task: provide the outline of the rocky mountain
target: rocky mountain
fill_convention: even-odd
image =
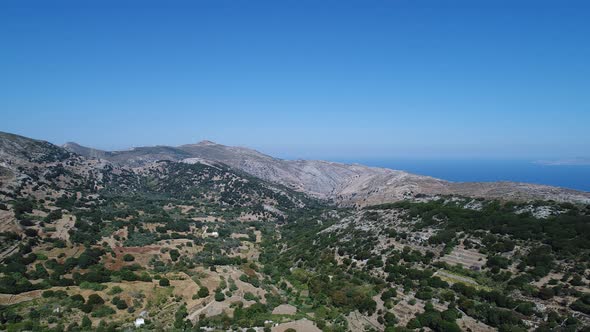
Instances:
[[[220,163],[191,161],[186,163],[168,162],[159,158],[153,158],[153,162],[143,162],[132,167],[105,159],[119,154],[85,148],[78,145],[68,144],[66,149],[47,142],[0,132],[0,198],[2,202],[21,199],[31,199],[44,201],[51,205],[64,206],[75,205],[82,207],[89,202],[119,195],[134,196],[139,194],[153,196],[164,195],[201,204],[202,213],[214,209],[237,218],[241,215],[260,216],[268,219],[283,218],[285,210],[304,206],[311,201],[305,195],[274,183],[270,183]],[[21,232],[12,215],[0,213],[0,232],[7,230]],[[174,149],[162,147],[162,151]],[[154,151],[153,147],[144,149]]]
[[[67,150],[89,158],[105,159],[120,165],[133,166],[131,167],[142,166],[151,162],[162,160],[177,161],[187,158],[192,157],[183,151],[176,148],[163,146],[147,147],[140,147],[125,151],[117,151],[111,152],[85,147],[72,142],[68,142],[62,147]]]
[[[118,164],[136,167],[158,160],[165,160],[190,162],[206,160],[225,164],[267,181],[278,183],[318,198],[330,200],[345,206],[364,206],[402,200],[406,198],[422,195],[461,195],[473,197],[493,198],[517,200],[548,200],[590,203],[590,193],[548,186],[522,183],[502,182],[457,183],[397,170],[316,160],[286,160],[272,157],[248,148],[227,146],[207,141],[174,147],[163,146],[134,148],[130,150],[109,152],[86,148],[70,143],[64,147],[68,150],[89,157],[102,158]]]
[[[48,142],[28,138],[8,133],[0,132],[0,159],[4,162],[22,161],[31,163],[38,162],[48,162],[62,160],[67,158],[71,155],[68,151],[63,149]]]

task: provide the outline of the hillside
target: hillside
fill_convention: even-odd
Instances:
[[[142,147],[126,151],[102,152],[87,148],[72,148],[72,144],[65,145],[66,149],[89,157],[98,156],[121,165],[138,166],[158,160],[189,161],[194,158],[223,163],[270,182],[278,183],[318,198],[330,200],[345,206],[364,206],[402,200],[419,195],[460,195],[472,197],[492,198],[516,200],[551,200],[566,202],[590,203],[590,193],[548,186],[509,182],[500,182],[456,183],[396,170],[315,160],[286,160],[275,158],[247,148],[226,146],[207,141],[196,144],[184,145],[177,147]]]
[[[190,214],[195,218],[216,216],[218,220],[241,218],[245,220],[283,220],[288,212],[315,203],[303,195],[278,185],[269,183],[241,172],[232,170],[224,164],[200,163],[179,163],[160,161],[133,168],[110,163],[109,161],[83,157],[49,143],[9,134],[0,134],[0,199],[6,208],[0,212],[0,232],[10,232],[23,236],[42,230],[42,221],[39,225],[28,218],[21,219],[27,212],[35,214],[40,222],[46,216],[57,210],[73,212],[77,210],[97,207],[129,211],[139,202],[152,201],[158,204],[159,196],[175,205],[190,204]],[[0,254],[3,258],[14,248],[8,243],[2,243],[0,250],[9,250]],[[128,203],[117,205],[117,200]],[[69,230],[76,231],[75,226]]]
[[[249,149],[226,147],[209,142],[178,148],[145,148],[129,152],[104,152],[80,148],[73,152],[49,143],[9,134],[0,135],[0,331],[115,331],[136,329],[146,331],[210,331],[227,330],[283,332],[287,330],[339,332],[432,330],[437,331],[586,331],[590,323],[590,206],[552,201],[511,202],[505,185],[455,184],[401,172],[325,162],[281,161]],[[377,200],[390,200],[392,196],[369,189],[403,184],[404,188],[430,188],[436,195],[405,195],[394,198],[398,202],[355,208],[330,205],[280,184],[266,181],[246,172],[260,170],[263,164],[268,172],[284,172],[287,166],[295,174],[289,179],[318,177],[326,182],[309,181],[320,189],[341,184],[344,178],[353,178],[355,186],[365,189]],[[452,190],[491,196],[506,194],[502,201],[440,194],[447,186]]]

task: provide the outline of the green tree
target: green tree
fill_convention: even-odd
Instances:
[[[87,304],[92,305],[100,305],[104,304],[104,300],[97,294],[92,294],[88,296]]]
[[[88,330],[92,328],[92,323],[90,319],[86,316],[83,316],[81,323],[81,328],[84,330]]]
[[[198,295],[199,298],[204,298],[210,295],[209,290],[207,287],[203,286],[198,290],[197,296]]]
[[[135,257],[133,255],[129,254],[125,254],[123,257],[123,260],[127,262],[130,262],[135,260]]]
[[[220,291],[217,291],[215,294],[215,300],[219,302],[223,301],[225,298],[224,294]]]
[[[180,255],[179,251],[175,249],[172,250],[171,249],[169,253],[172,261],[177,261]]]
[[[183,303],[176,312],[175,315],[175,319],[174,326],[176,329],[185,330],[191,327],[191,325],[190,321],[184,319],[188,316],[188,312],[186,307]]]

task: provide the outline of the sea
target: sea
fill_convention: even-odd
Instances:
[[[342,162],[357,163],[372,166],[401,170],[420,175],[426,175],[446,180],[457,182],[510,181],[548,185],[573,189],[590,192],[590,165],[546,165],[524,160],[428,160],[397,159],[393,160],[341,160]]]

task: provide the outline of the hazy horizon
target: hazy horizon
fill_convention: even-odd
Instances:
[[[427,148],[432,152],[428,154],[421,154],[422,151],[413,151],[407,148],[393,153],[385,149],[383,154],[355,154],[337,153],[341,151],[346,151],[347,147],[340,149],[334,149],[328,153],[314,145],[310,148],[297,148],[287,145],[247,145],[239,143],[231,144],[206,138],[175,144],[155,143],[157,144],[118,145],[111,147],[102,144],[96,145],[86,144],[77,140],[54,141],[41,137],[24,133],[5,131],[5,132],[48,142],[60,146],[70,143],[74,143],[86,147],[110,152],[131,150],[135,148],[145,147],[168,146],[175,147],[190,144],[197,144],[204,141],[209,141],[220,145],[249,148],[276,158],[291,160],[304,159],[311,159],[350,163],[362,163],[369,164],[399,160],[422,161],[430,162],[435,161],[511,161],[528,162],[548,166],[590,166],[590,159],[582,155],[561,157],[544,154],[522,156],[522,155],[475,154],[471,155],[462,155],[444,154],[444,151]],[[406,151],[406,153],[399,153],[399,151]]]

